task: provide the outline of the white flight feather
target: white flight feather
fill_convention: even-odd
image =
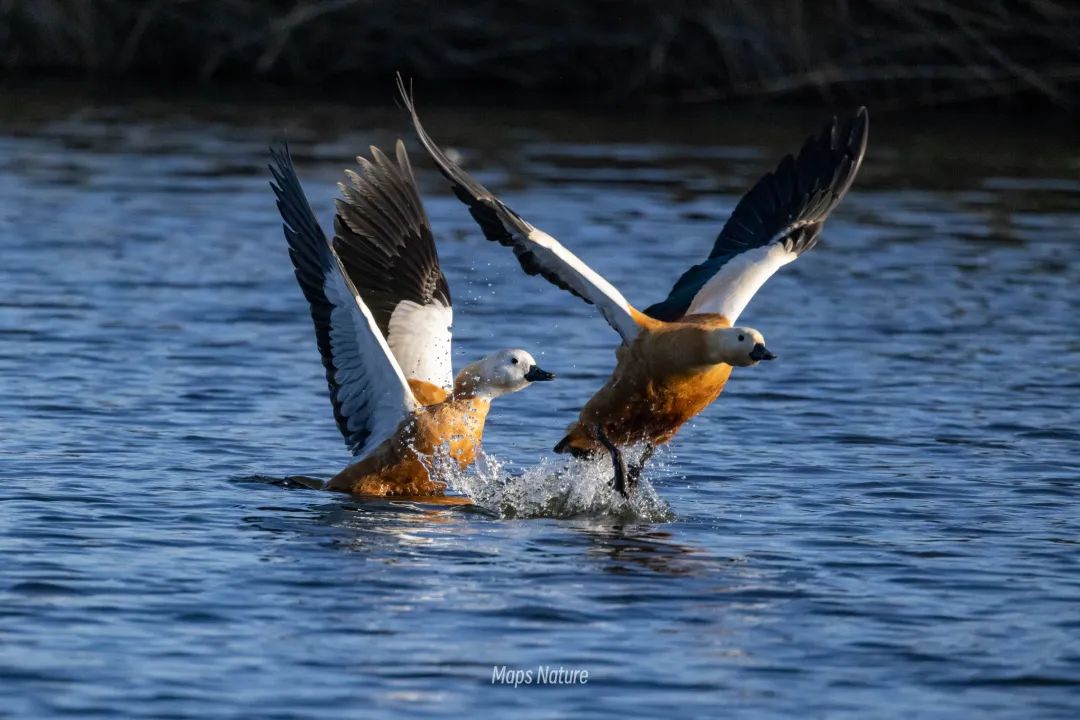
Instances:
[[[361,421],[370,428],[370,434],[362,446],[356,448],[354,461],[362,459],[395,433],[406,418],[420,407],[411,390],[386,341],[361,297],[352,293],[344,279],[344,271],[335,255],[336,266],[326,273],[323,290],[334,305],[330,319],[330,338],[341,411],[352,430]],[[354,419],[350,416],[359,410],[366,405],[366,417]]]
[[[436,302],[424,306],[405,299],[394,308],[389,321],[387,341],[402,372],[406,378],[428,382],[449,391],[453,389],[452,351],[452,337],[453,309]]]
[[[623,295],[612,285],[551,236],[536,228],[532,228],[526,240],[541,249],[530,248],[542,265],[599,308],[605,318],[619,333],[628,345],[641,329],[632,314],[630,305]]]
[[[747,251],[737,256],[722,266],[717,273],[710,278],[694,297],[686,314],[717,313],[725,316],[730,323],[734,324],[756,292],[779,268],[795,260],[799,255],[786,249],[781,241]]]

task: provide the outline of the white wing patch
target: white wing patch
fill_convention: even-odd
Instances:
[[[641,329],[634,319],[630,304],[616,288],[548,234],[532,227],[526,240],[533,245],[529,249],[546,271],[556,276],[589,301],[596,305],[610,325],[618,331],[625,343],[629,344]]]
[[[330,340],[341,413],[345,418],[350,432],[366,431],[367,437],[353,452],[360,460],[396,433],[403,422],[420,407],[412,393],[403,374],[365,303],[346,280],[340,262],[335,255],[335,267],[325,274],[324,292],[333,305],[330,318]]]
[[[758,290],[779,268],[795,260],[799,255],[788,250],[781,241],[772,244],[746,251],[723,265],[716,274],[712,276],[695,296],[686,314],[715,313],[724,315],[732,325]]]
[[[452,353],[451,355],[453,309],[436,302],[425,306],[405,299],[394,308],[389,321],[387,342],[405,377],[430,383],[449,391],[453,390]]]

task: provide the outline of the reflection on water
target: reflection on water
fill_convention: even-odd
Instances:
[[[685,575],[694,573],[697,565],[712,564],[702,558],[701,551],[678,543],[669,532],[654,530],[647,526],[600,525],[595,527],[579,527],[579,531],[587,535],[594,544],[590,556],[602,562],[605,571],[614,573],[651,572],[674,575]]]
[[[494,406],[484,444],[492,462],[454,480],[480,507],[352,498],[309,489],[348,460],[330,414],[307,313],[291,273],[265,174],[267,141],[287,133],[318,214],[326,221],[342,166],[371,142],[386,146],[407,127],[388,99],[358,106],[260,99],[94,99],[68,88],[44,88],[0,105],[0,542],[6,568],[0,587],[0,706],[13,715],[359,717],[515,715],[594,717],[716,716],[717,709],[751,717],[1072,716],[1076,690],[1078,445],[1080,142],[1071,127],[973,114],[874,118],[866,167],[815,250],[772,279],[746,312],[781,358],[768,366],[737,371],[722,397],[649,466],[642,495],[629,507],[608,489],[609,465],[568,462],[549,449],[613,364],[614,335],[591,307],[521,274],[512,255],[480,238],[471,219],[418,154],[414,156],[456,305],[457,363],[507,345],[529,348],[560,380]],[[822,120],[818,109],[664,113],[431,107],[426,125],[521,213],[563,240],[641,306],[661,297],[685,267],[703,256],[739,193]],[[590,685],[524,690],[489,685],[492,665],[585,667]]]

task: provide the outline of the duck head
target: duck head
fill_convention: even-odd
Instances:
[[[455,380],[455,394],[470,394],[480,397],[494,398],[509,393],[520,391],[534,382],[552,380],[555,376],[539,367],[531,354],[521,349],[504,349],[489,355],[467,366],[460,372]]]
[[[733,366],[752,366],[763,360],[773,360],[776,356],[767,349],[762,334],[753,328],[743,327],[717,329],[710,331],[707,340],[707,348],[710,361],[714,363],[726,363]]]

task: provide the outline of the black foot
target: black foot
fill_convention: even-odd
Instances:
[[[646,464],[653,455],[656,447],[651,444],[646,444],[644,449],[637,463],[633,464],[629,469],[627,476],[628,486],[631,491],[635,488]]]
[[[620,449],[615,446],[606,435],[599,424],[595,426],[595,433],[598,440],[607,450],[611,456],[614,470],[614,475],[611,486],[625,498],[628,497],[626,480],[628,475],[625,461]]]

